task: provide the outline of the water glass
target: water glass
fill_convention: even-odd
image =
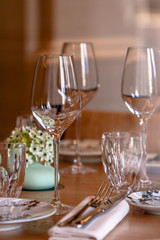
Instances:
[[[1,142],[0,145],[0,197],[13,197],[18,198],[20,194],[23,187],[24,178],[25,174],[25,153],[26,155],[25,149],[25,145],[20,143],[7,143]]]
[[[107,177],[112,184],[116,187],[117,192],[124,192],[128,194],[133,191],[140,171],[142,159],[143,150],[142,141],[142,136],[140,133],[118,132],[111,132],[107,133],[102,133],[102,160],[105,172]]]

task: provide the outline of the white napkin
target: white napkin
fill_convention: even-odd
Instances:
[[[75,240],[85,239],[102,240],[119,222],[126,216],[129,211],[129,204],[124,200],[123,200],[118,204],[108,210],[104,213],[99,215],[95,218],[89,223],[85,226],[83,228],[79,229],[75,227],[58,227],[57,224],[64,220],[68,218],[81,208],[89,201],[91,197],[87,197],[69,213],[64,217],[54,226],[49,230],[49,240],[54,240],[71,239],[69,240],[77,239]]]

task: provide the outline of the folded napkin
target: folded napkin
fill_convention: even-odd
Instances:
[[[79,229],[75,227],[58,227],[58,224],[71,216],[77,211],[83,207],[89,201],[91,197],[87,197],[69,213],[64,217],[54,226],[49,230],[49,240],[57,240],[68,239],[73,240],[73,239],[77,240],[84,239],[102,240],[122,219],[126,216],[129,211],[129,207],[128,203],[124,200],[123,200],[119,203],[111,208],[105,212],[100,214],[88,223],[87,225],[83,226],[83,228]]]

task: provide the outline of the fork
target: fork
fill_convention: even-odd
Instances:
[[[111,188],[111,184],[108,182],[103,181],[98,190],[96,193],[89,202],[85,205],[77,212],[69,218],[65,220],[64,221],[59,223],[58,226],[62,227],[64,226],[71,225],[72,221],[77,220],[75,219],[79,219],[80,216],[85,212],[88,207],[95,207],[95,208],[102,204],[103,201]]]
[[[105,211],[115,204],[109,199],[112,194],[114,187],[115,186],[110,185],[106,194],[105,198],[101,200],[100,204],[94,205],[93,206],[95,209],[91,212],[86,215],[81,217],[82,216],[80,216],[72,221],[70,224],[70,226],[75,226],[79,228],[81,228],[84,224],[88,223],[91,219],[101,212]]]
[[[86,215],[72,221],[70,226],[74,227],[81,228],[96,216],[100,213],[105,212],[110,208],[116,205],[128,196],[128,194],[127,192],[121,193],[117,196],[114,196],[112,199],[111,197],[113,189],[112,187],[112,189],[109,194],[108,194],[106,199],[104,199],[104,201],[91,212]]]

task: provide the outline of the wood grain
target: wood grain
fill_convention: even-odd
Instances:
[[[103,132],[116,131],[136,131],[140,132],[142,130],[139,124],[138,120],[136,116],[130,113],[114,112],[92,111],[87,110],[89,111],[82,111],[80,131],[80,135],[81,139],[101,139],[102,135]],[[148,151],[151,152],[160,152],[160,114],[156,113],[154,113],[148,123],[148,132],[147,130],[148,138],[147,136],[148,142]],[[71,139],[75,139],[76,137],[76,120],[66,131],[64,138]]]

